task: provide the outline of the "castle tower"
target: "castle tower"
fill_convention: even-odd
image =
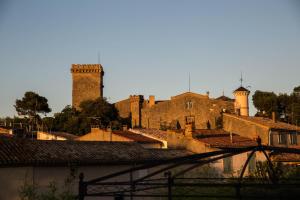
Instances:
[[[144,98],[142,95],[131,95],[130,98],[130,102],[131,120],[131,124],[132,128],[137,127],[141,127],[141,122],[142,118],[141,114],[141,110],[143,106]]]
[[[242,86],[241,86],[233,92],[233,93],[235,97],[235,101],[234,108],[235,106],[235,111],[238,115],[245,116],[249,116],[249,104],[248,97],[250,93],[250,91],[245,88]]]
[[[72,88],[72,106],[76,108],[76,109],[80,109],[79,108],[80,103],[86,100],[93,100],[99,98],[103,98],[103,78],[104,74],[103,67],[99,64],[72,64],[71,70],[73,83]]]

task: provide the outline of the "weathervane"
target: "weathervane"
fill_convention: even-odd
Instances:
[[[243,86],[243,75],[241,71],[241,79],[240,77],[241,86]]]

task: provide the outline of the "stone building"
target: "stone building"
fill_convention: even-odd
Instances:
[[[78,195],[78,177],[79,173],[83,172],[86,180],[94,179],[103,176],[107,175],[139,165],[160,162],[178,157],[192,155],[191,152],[184,150],[154,149],[148,149],[144,148],[139,144],[131,142],[112,142],[58,141],[14,139],[0,139],[0,185],[1,189],[0,196],[0,200],[20,200],[20,191],[27,192],[30,187],[34,188],[36,193],[49,191],[49,184],[55,184],[58,194],[68,189],[74,194]],[[140,170],[132,173],[132,178],[140,178],[158,169],[157,168]],[[118,181],[129,181],[130,176],[120,176]],[[113,199],[111,198],[100,198],[103,199]]]
[[[77,141],[95,141],[116,142],[130,142],[137,143],[144,147],[145,148],[163,148],[163,143],[159,140],[154,139],[150,137],[145,136],[141,134],[137,134],[133,132],[129,131],[128,131],[106,130],[98,128],[92,128],[90,133],[88,133],[75,139]]]
[[[241,135],[241,136],[253,139],[260,137],[263,144],[273,146],[299,148],[300,144],[300,127],[298,126],[276,121],[275,116],[273,116],[273,119],[259,117],[241,116],[225,113],[223,115],[223,126],[224,130]]]
[[[37,134],[37,140],[73,140],[78,137],[76,136],[75,135],[64,132],[50,132],[38,131]]]
[[[93,100],[99,98],[103,98],[103,79],[104,73],[103,68],[101,64],[72,64],[71,70],[73,83],[72,86],[72,106],[78,109],[81,102],[87,100]]]
[[[233,92],[233,93],[235,97],[235,113],[242,116],[249,116],[249,104],[248,97],[250,93],[250,91],[245,88],[242,86],[241,86]]]
[[[128,99],[115,103],[115,106],[119,111],[120,116],[124,118],[131,118],[132,127],[140,127],[160,129],[177,129],[184,128],[186,124],[191,123],[197,129],[216,128],[222,112],[234,112],[234,101],[229,98],[217,98],[215,99],[211,98],[207,95],[203,95],[191,92],[187,92],[173,97],[169,100],[161,101],[155,101],[155,96],[150,96],[149,100],[145,100],[143,95],[131,95]]]

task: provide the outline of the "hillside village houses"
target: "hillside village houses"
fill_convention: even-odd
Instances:
[[[152,94],[147,101],[143,95],[131,95],[127,98],[114,104],[118,110],[121,117],[130,119],[132,126],[121,130],[102,129],[98,127],[92,127],[91,132],[81,136],[75,136],[70,133],[37,131],[37,140],[15,139],[8,136],[13,134],[4,128],[0,128],[0,184],[3,189],[0,195],[0,199],[18,199],[18,191],[25,181],[31,184],[36,184],[44,189],[52,180],[63,186],[65,179],[70,175],[76,175],[72,189],[77,194],[79,172],[84,172],[86,179],[95,178],[141,164],[162,161],[172,158],[230,148],[239,148],[257,146],[256,138],[260,138],[263,145],[291,147],[300,148],[300,127],[280,122],[275,120],[249,116],[249,105],[248,98],[251,91],[241,86],[233,92],[235,99],[231,99],[225,96],[213,98],[207,94],[203,95],[191,92],[180,94],[163,101],[157,100]],[[79,103],[85,100],[103,97],[103,82],[104,70],[100,64],[72,64],[71,71],[73,79],[72,96],[72,103],[75,108],[79,108]],[[238,176],[245,162],[248,158],[249,153],[244,153],[235,156],[224,158],[209,165],[214,168],[225,177]],[[260,152],[256,152],[247,168],[247,173],[251,173],[255,168],[255,163],[259,160],[264,161],[265,157]],[[274,157],[273,161],[300,163],[300,157],[295,155],[291,157]],[[134,176],[151,173],[150,171],[144,170]]]

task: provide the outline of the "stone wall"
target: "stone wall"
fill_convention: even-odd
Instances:
[[[195,128],[200,129],[207,129],[207,122],[209,121],[211,128],[216,128],[216,120],[221,116],[220,114],[224,108],[228,111],[233,111],[234,107],[233,102],[218,100],[209,99],[207,96],[190,93],[185,93],[187,94],[180,95],[176,97],[172,97],[172,99],[168,101],[161,102],[150,107],[146,107],[142,109],[142,127],[160,129],[162,125],[167,127],[177,123],[182,129],[187,122],[193,121]]]
[[[120,117],[125,118],[127,118],[131,116],[130,104],[130,100],[129,98],[118,102],[114,104],[115,107],[119,112]]]
[[[131,119],[131,126],[134,127],[140,127],[141,125],[141,121],[143,117],[141,111],[142,108],[144,103],[144,99],[142,95],[133,95],[131,96],[130,97],[130,101]]]
[[[238,134],[238,135],[252,139],[254,139],[258,137],[258,136],[262,139],[262,143],[268,145],[269,143],[269,128],[265,126],[259,125],[255,123],[242,119],[237,116],[225,114],[223,114],[223,129],[226,131]]]
[[[88,100],[92,100],[96,99],[100,97],[103,98],[103,77],[104,73],[101,65],[99,64],[85,65],[79,65],[73,64],[71,70],[73,82],[72,89],[72,106],[79,110],[79,106],[81,102]]]

